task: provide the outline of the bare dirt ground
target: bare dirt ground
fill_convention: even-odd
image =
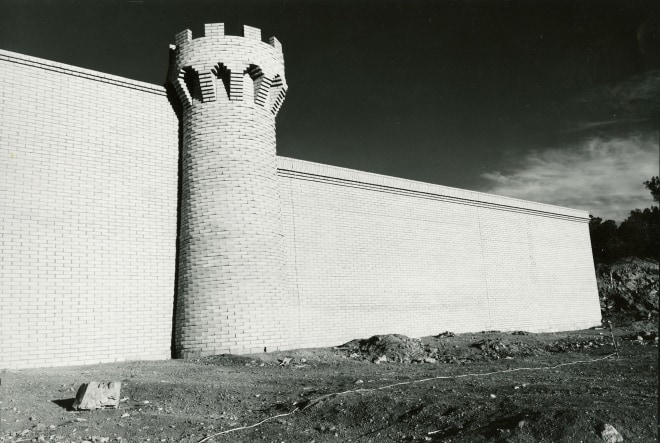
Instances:
[[[492,332],[456,335],[450,333],[416,340],[394,335],[353,341],[337,348],[312,349],[246,356],[216,356],[203,359],[124,363],[0,372],[0,442],[39,441],[68,442],[302,442],[372,442],[397,441],[490,442],[603,442],[600,433],[605,423],[614,426],[626,441],[658,441],[658,367],[657,322],[651,321],[613,330],[619,345],[619,356],[606,357],[615,351],[608,329],[600,329],[551,334],[517,334]],[[86,412],[69,410],[78,386],[85,381],[122,381],[121,408]],[[210,437],[238,427],[254,424],[273,417],[259,426]]]

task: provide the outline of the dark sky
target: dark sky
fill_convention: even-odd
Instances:
[[[63,1],[3,0],[0,6],[0,48],[162,85],[167,71],[168,46],[178,31],[189,28],[195,36],[202,35],[203,23],[224,22],[229,33],[240,34],[242,23],[262,28],[264,38],[274,35],[283,43],[289,92],[278,120],[278,154],[286,156],[462,188],[478,190],[584,209],[602,217],[621,220],[631,208],[649,206],[651,199],[641,183],[658,171],[658,98],[660,94],[660,45],[657,1],[464,1],[361,0],[199,1]]]

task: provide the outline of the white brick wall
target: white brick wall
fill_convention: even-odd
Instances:
[[[193,39],[188,30],[178,34],[170,79],[182,102],[183,129],[181,239],[175,339],[180,356],[332,345],[382,332],[418,336],[448,331],[511,330],[546,331],[576,329],[599,324],[600,312],[585,212],[372,174],[275,156],[275,118],[286,91],[280,42],[261,43],[259,29],[246,27],[245,37],[226,37],[221,24],[207,25],[204,38]],[[0,368],[82,364],[131,359],[159,359],[170,357],[174,292],[178,156],[178,121],[161,87],[0,50],[2,120],[0,130]],[[191,66],[200,78],[199,91],[190,91],[183,70]],[[253,63],[260,66],[262,77],[243,74]],[[219,62],[230,72],[224,82],[218,75]]]
[[[0,368],[66,365],[133,359],[162,359],[170,356],[175,254],[177,189],[177,121],[162,88],[0,50],[0,114],[0,236]]]
[[[287,248],[289,276],[294,291],[293,298],[299,301],[298,320],[292,328],[290,347],[335,345],[351,339],[381,333],[400,333],[412,336],[435,334],[447,330],[458,332],[493,330],[557,331],[590,327],[600,322],[600,312],[588,232],[587,214],[580,211],[377,175],[280,157],[278,161],[282,210]]]

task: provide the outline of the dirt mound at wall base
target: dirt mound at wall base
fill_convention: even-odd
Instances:
[[[554,338],[554,334],[527,334],[490,331],[474,334],[443,334],[417,339],[398,334],[372,336],[367,339],[356,339],[334,349],[339,355],[356,360],[369,361],[376,363],[445,363],[462,364],[474,362],[537,356],[547,354],[578,352],[588,352],[604,347],[614,350],[610,336],[604,332],[594,332],[585,336],[579,334],[566,336],[559,339]]]
[[[379,335],[373,336],[367,339],[361,339],[353,340],[339,347],[341,349],[349,351],[355,357],[359,356],[363,359],[367,359],[376,362],[384,361],[397,362],[409,362],[425,358],[427,354],[422,344],[421,340],[407,337],[408,336],[397,334],[390,334],[386,335]]]

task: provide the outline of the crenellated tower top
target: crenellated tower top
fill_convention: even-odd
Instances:
[[[193,38],[191,31],[187,29],[175,35],[175,45],[171,45],[172,54],[168,80],[174,88],[184,109],[191,106],[195,103],[224,102],[229,105],[233,103],[263,108],[276,116],[285,98],[287,86],[284,70],[284,62],[281,43],[273,36],[268,43],[262,42],[260,29],[248,26],[243,26],[243,36],[226,35],[223,23],[205,24],[203,37]]]

